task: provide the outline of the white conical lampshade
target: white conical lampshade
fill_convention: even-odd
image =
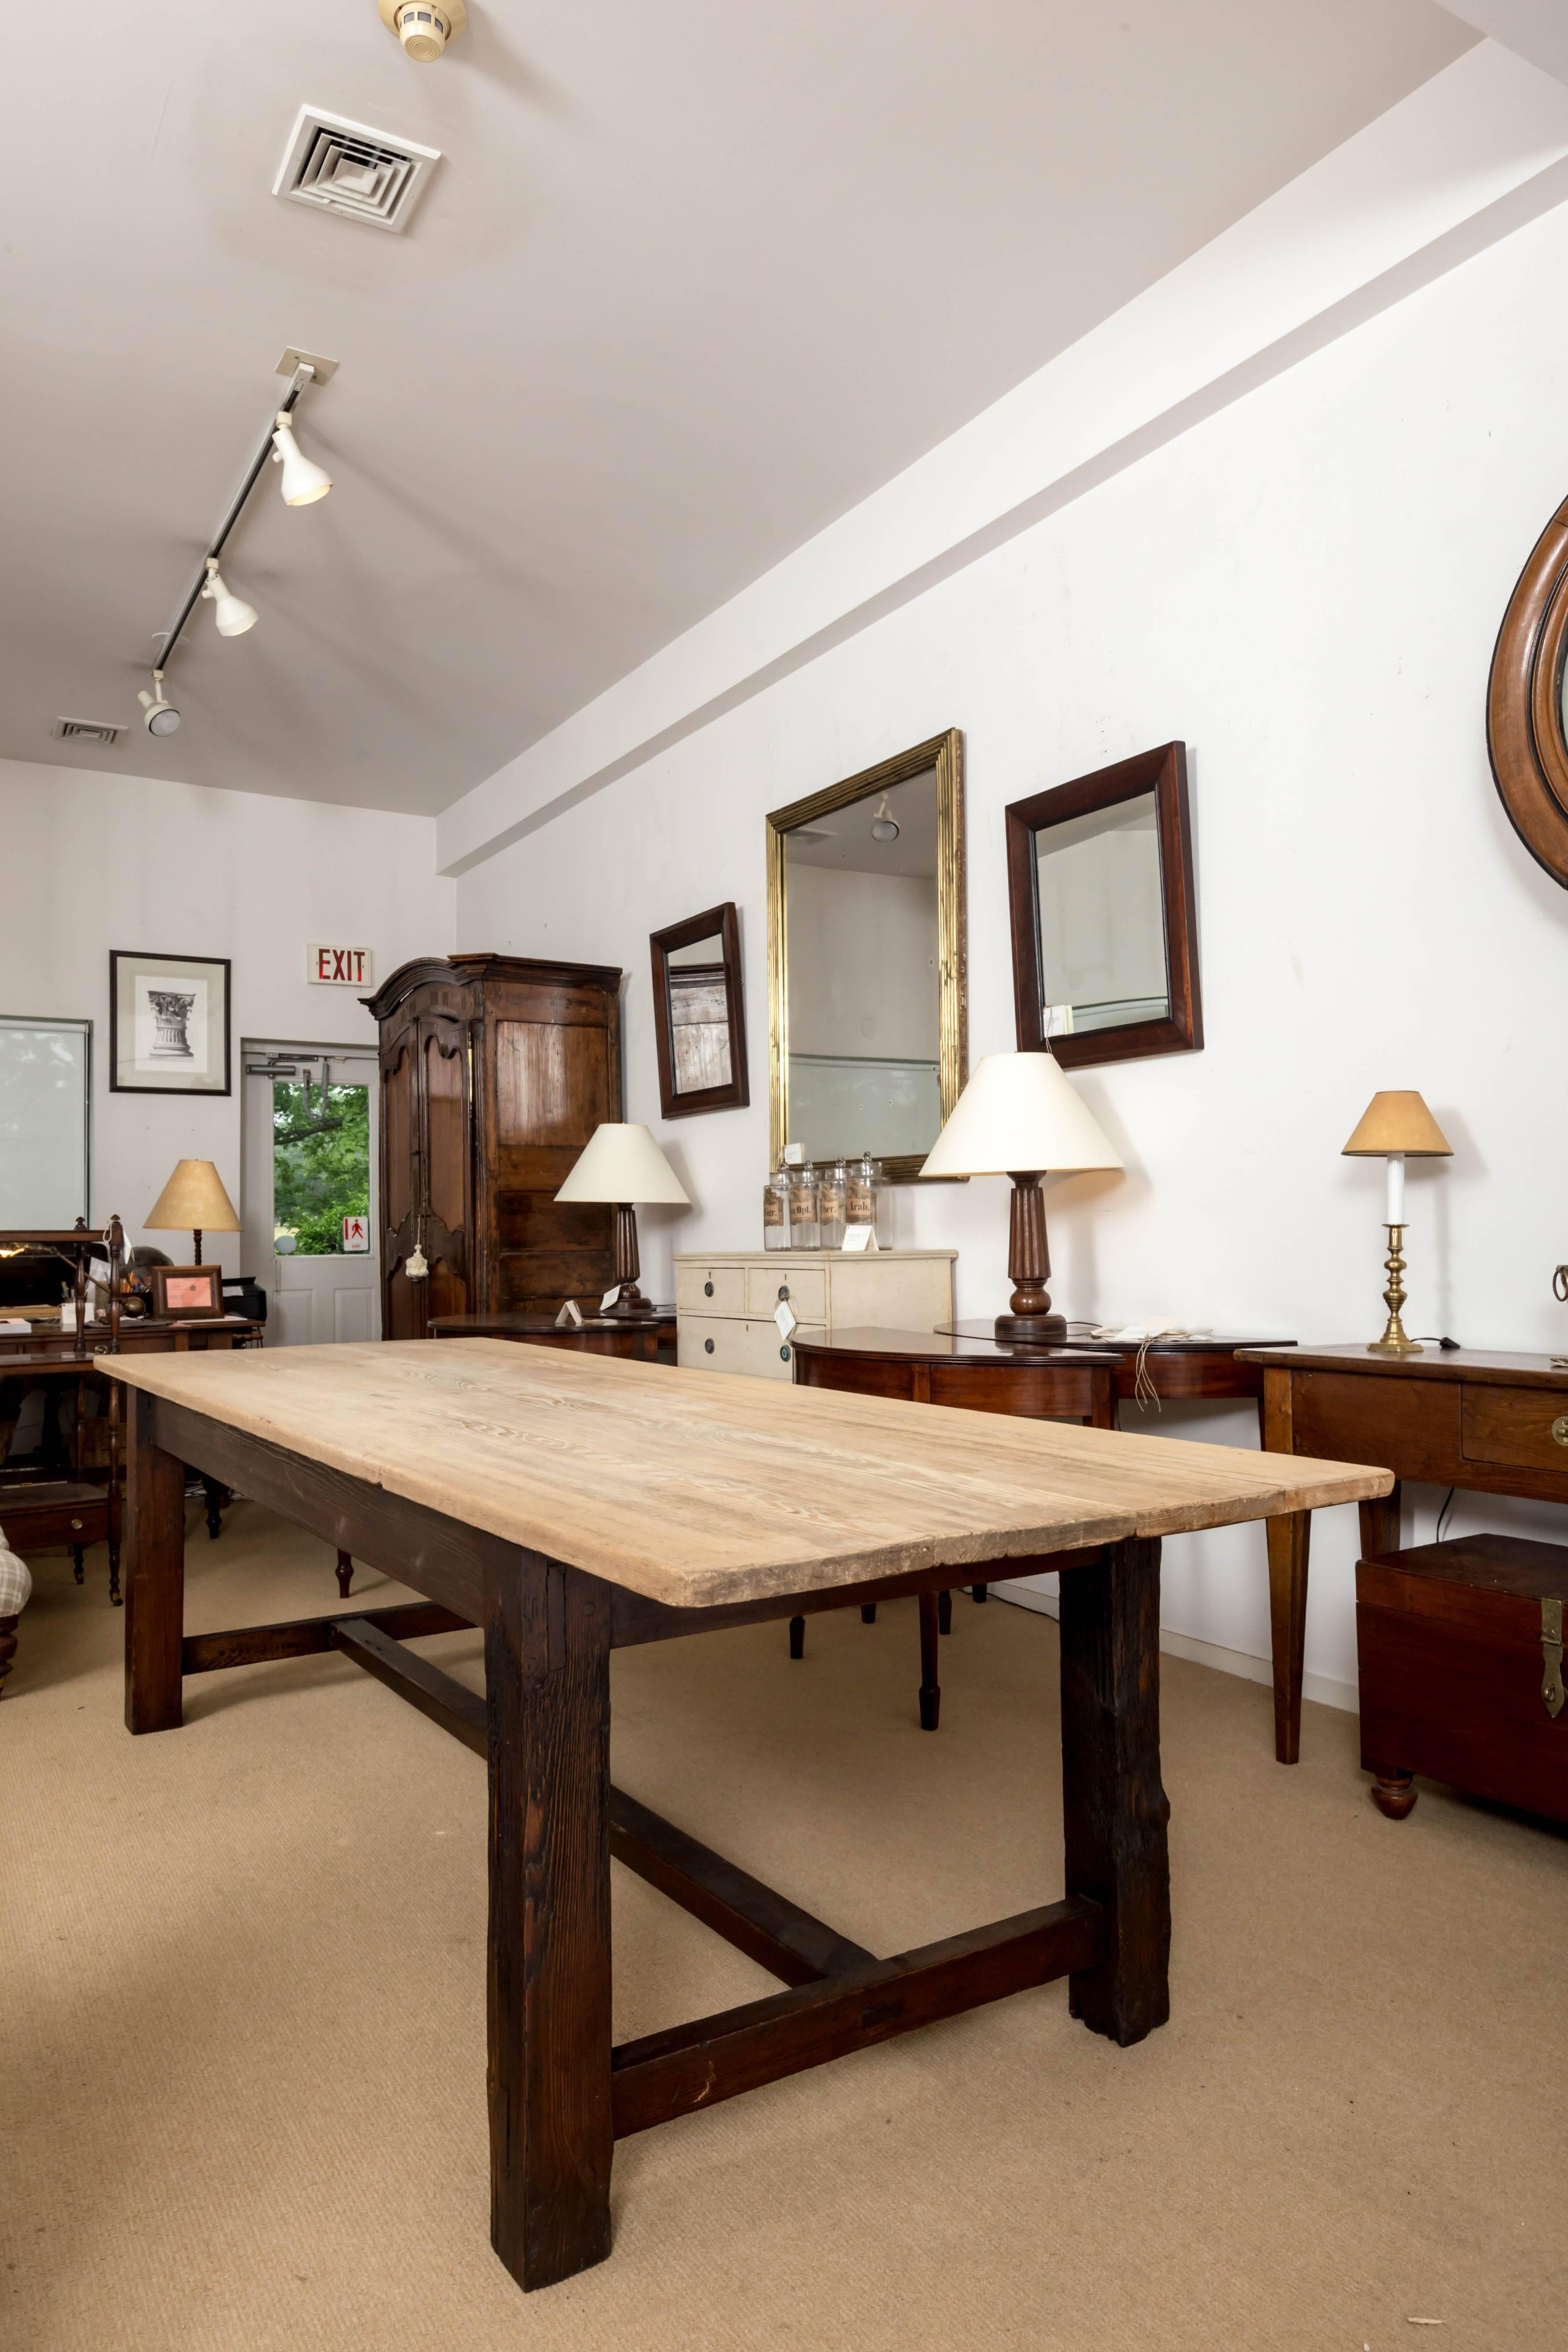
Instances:
[[[255,609],[227,589],[216,567],[210,571],[202,593],[215,602],[215,619],[217,631],[226,637],[243,634],[255,625],[258,616]]]
[[[311,503],[326,495],[332,487],[331,478],[323,469],[303,456],[300,450],[289,425],[278,425],[273,436],[275,453],[282,467],[281,493],[286,503],[296,507]]]
[[[923,1176],[946,1176],[1121,1169],[1123,1163],[1049,1051],[990,1054],[980,1060],[921,1171]]]
[[[554,1198],[563,1202],[664,1203],[689,1205],[689,1199],[645,1124],[637,1123],[602,1123]]]

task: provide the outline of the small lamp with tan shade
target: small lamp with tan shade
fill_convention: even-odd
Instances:
[[[193,1231],[195,1265],[202,1264],[202,1233],[234,1233],[241,1230],[240,1220],[213,1163],[196,1159],[181,1159],[144,1222],[147,1231]]]
[[[626,1122],[601,1122],[554,1198],[561,1203],[604,1203],[615,1206],[613,1272],[616,1298],[600,1311],[620,1318],[649,1318],[657,1312],[637,1287],[639,1263],[635,1203],[643,1202],[690,1206],[689,1198],[645,1124]]]
[[[1420,1344],[1410,1339],[1404,1330],[1400,1311],[1405,1301],[1403,1241],[1405,1226],[1405,1160],[1452,1156],[1452,1150],[1418,1091],[1397,1090],[1376,1093],[1342,1150],[1342,1156],[1384,1157],[1388,1164],[1384,1222],[1390,1243],[1386,1262],[1388,1283],[1384,1295],[1389,1316],[1381,1339],[1368,1344],[1368,1351],[1400,1356],[1423,1352]]]

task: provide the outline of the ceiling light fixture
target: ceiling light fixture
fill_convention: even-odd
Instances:
[[[207,578],[201,593],[203,596],[214,601],[216,608],[215,615],[216,629],[223,636],[236,636],[244,634],[256,625],[258,616],[255,609],[227,589],[220,574],[216,557],[209,557],[206,561]]]
[[[226,636],[244,634],[257,623],[256,610],[226,589],[218,569],[220,555],[269,457],[282,465],[281,491],[289,506],[314,503],[332,488],[329,475],[300,452],[291,429],[292,414],[306,388],[323,383],[335,373],[338,362],[289,348],[284,352],[277,372],[290,377],[288,392],[269,420],[265,437],[252,457],[229,508],[205,551],[199,572],[187,592],[171,628],[162,635],[157,666],[153,672],[154,693],[140,692],[147,731],[158,736],[172,734],[180,725],[180,711],[165,700],[162,688],[164,670],[197,601],[205,595],[215,603],[217,631]]]
[[[301,454],[295,440],[286,411],[279,411],[273,436],[273,460],[283,467],[280,488],[285,502],[293,508],[318,501],[332,488],[331,479],[324,470]]]
[[[153,670],[153,691],[141,690],[137,697],[143,709],[144,718],[143,722],[150,734],[158,737],[172,735],[181,725],[181,713],[164,699],[163,688],[163,673],[161,667]]]
[[[870,828],[871,838],[879,844],[889,845],[900,838],[900,827],[889,813],[888,794],[884,793]]]
[[[442,56],[447,44],[460,36],[468,26],[465,0],[377,0],[382,22],[399,38],[408,58],[416,62],[434,62]]]

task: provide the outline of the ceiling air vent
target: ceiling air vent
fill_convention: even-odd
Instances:
[[[85,741],[109,746],[115,744],[123,730],[121,725],[104,722],[93,722],[63,717],[55,720],[52,734],[58,739]]]
[[[393,136],[305,104],[297,117],[272,193],[280,197],[401,234],[441,158],[439,151]]]

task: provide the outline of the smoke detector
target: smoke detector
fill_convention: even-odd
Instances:
[[[383,23],[398,37],[408,57],[416,62],[434,62],[442,56],[447,44],[460,36],[467,28],[467,13],[464,0],[377,0]]]
[[[401,234],[441,158],[441,152],[306,104],[299,110],[274,185],[274,195]]]
[[[55,721],[51,733],[58,739],[92,742],[111,747],[123,730],[120,724],[105,722],[91,722],[62,716]]]

